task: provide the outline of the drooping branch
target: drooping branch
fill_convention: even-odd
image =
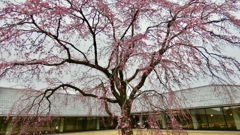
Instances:
[[[60,42],[62,42],[66,44],[71,46],[71,47],[77,51],[82,54],[85,59],[85,61],[89,61],[85,53],[76,47],[75,45],[71,43],[60,39]]]
[[[61,25],[61,21],[62,17],[61,16],[58,20],[57,30],[55,31],[57,31],[56,34],[56,38],[60,37],[59,36],[59,32]]]
[[[106,100],[108,102],[113,103],[117,103],[117,100],[112,99],[107,97],[102,96],[104,97],[99,96],[101,97],[98,96],[100,95],[91,94],[93,93],[89,93],[83,92],[85,91],[77,87],[70,84],[62,84],[54,88],[48,89],[47,89],[43,92],[46,93],[50,92],[51,93],[47,95],[46,98],[48,98],[54,93],[58,90],[62,88],[67,89],[65,88],[70,88],[78,92],[82,95],[86,97],[91,97],[99,99]]]
[[[62,59],[60,62],[56,63],[51,63],[46,61],[49,59],[45,58],[47,59],[34,60],[28,61],[18,61],[10,63],[6,62],[7,63],[1,63],[1,66],[4,67],[6,66],[12,68],[16,66],[27,66],[36,65],[53,66],[57,66],[62,65],[66,63],[69,63],[82,65],[93,68],[102,72],[109,78],[112,76],[108,71],[108,70],[98,65],[92,64],[87,61],[81,61],[69,59]]]
[[[225,36],[218,34],[217,34],[212,31],[206,31],[210,33],[210,35],[218,38],[221,40],[223,40],[229,42],[231,44],[240,45],[240,41],[234,41],[230,39],[229,39]]]
[[[137,10],[134,14],[133,19],[132,17],[131,24],[130,22],[127,28],[124,32],[120,39],[121,40],[123,40],[125,36],[129,30],[132,26],[135,21],[136,21],[139,10]]]
[[[85,21],[87,25],[90,32],[92,36],[93,42],[94,50],[95,64],[98,65],[98,54],[97,50],[98,48],[96,38],[96,32],[94,31],[94,27],[90,25],[90,22],[89,21],[85,16],[81,8],[79,11],[79,12],[82,16],[84,23]]]
[[[32,22],[41,32],[47,35],[51,38],[55,39],[66,51],[68,56],[68,59],[71,59],[71,54],[69,48],[67,48],[63,43],[62,45],[62,41],[61,43],[58,37],[58,33],[59,34],[58,32],[60,27],[60,20],[59,18],[59,23],[57,31],[57,35],[53,35],[53,34],[47,31],[46,31],[39,26],[36,22],[33,15],[30,15]]]
[[[198,79],[210,79],[219,83],[224,83],[224,80],[231,81],[231,75],[239,76],[240,64],[235,58],[220,54],[222,41],[227,45],[236,46],[239,44],[239,35],[236,34],[240,25],[230,14],[240,8],[234,4],[237,2],[224,1],[219,3],[210,1],[188,1],[182,2],[165,0],[159,1],[144,1],[140,0],[130,1],[74,1],[70,0],[56,1],[49,1],[27,1],[23,5],[9,4],[4,8],[0,10],[0,20],[4,25],[0,30],[1,55],[0,58],[0,79],[10,79],[14,80],[16,76],[23,80],[31,87],[32,78],[37,77],[42,84],[50,85],[49,78],[58,78],[61,83],[55,82],[51,82],[52,86],[47,86],[48,89],[31,94],[32,98],[27,98],[34,102],[29,104],[32,110],[36,109],[45,113],[53,108],[54,94],[58,92],[75,90],[80,95],[80,98],[85,97],[95,98],[101,105],[109,115],[113,116],[111,104],[118,105],[122,116],[119,120],[119,126],[124,134],[128,135],[132,134],[130,114],[134,100],[144,99],[140,105],[145,109],[152,111],[167,105],[177,103],[177,99],[171,95],[174,89],[188,86]],[[170,95],[169,104],[164,104],[154,102],[166,100],[164,96],[163,91]],[[157,97],[152,103],[151,96]],[[5,51],[9,52],[6,58]],[[174,118],[174,114],[169,116]]]
[[[145,70],[147,71],[144,71],[141,78],[139,82],[133,89],[129,97],[131,99],[133,99],[137,91],[144,85],[145,81],[150,73],[153,71],[157,64],[160,64],[158,63],[162,60],[159,59],[153,62],[151,62],[150,66]]]
[[[217,59],[219,58],[225,60],[225,61],[232,62],[239,71],[240,71],[240,63],[235,59],[231,57],[226,56],[214,53],[207,52],[209,51],[205,48],[201,46],[197,46],[196,48],[200,54],[204,57],[207,63],[207,66],[210,73],[215,77],[222,80],[222,77],[221,77],[214,73],[211,67],[210,61],[209,59],[200,49],[204,50],[204,51],[208,56],[209,54],[209,57],[213,58],[221,64],[222,62]],[[224,69],[227,67],[224,67],[226,66],[222,67]],[[228,74],[228,71],[226,71],[227,73],[225,74]]]

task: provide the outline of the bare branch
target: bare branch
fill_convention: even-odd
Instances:
[[[134,14],[134,15],[131,22],[128,26],[127,28],[124,32],[120,39],[121,40],[123,40],[128,31],[136,20],[139,10],[137,10]]]

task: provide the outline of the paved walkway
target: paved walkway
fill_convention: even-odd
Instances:
[[[187,133],[183,134],[180,135],[240,135],[240,131],[200,131],[192,130],[188,130]],[[103,131],[93,131],[85,132],[71,133],[67,133],[57,134],[60,135],[119,135],[119,130],[105,130]],[[153,135],[154,130],[134,130],[134,135],[138,135],[136,134],[138,133],[142,135]],[[167,131],[163,131],[164,135],[179,135],[177,134],[168,134]]]

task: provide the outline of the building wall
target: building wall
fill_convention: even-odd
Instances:
[[[86,97],[83,97],[79,95],[56,93],[52,95],[50,99],[51,103],[51,115],[60,116],[108,116],[108,115],[105,111],[102,103],[98,99]],[[41,106],[38,111],[37,113],[37,110],[38,104],[34,107],[29,112],[23,111],[22,110],[29,108],[30,108],[33,102],[36,98],[38,96],[42,93],[38,91],[33,91],[16,89],[6,88],[0,87],[0,116],[12,115],[23,115],[27,114],[30,115],[34,115],[41,112],[40,116],[41,115],[44,115],[48,113],[49,113],[48,108],[49,102],[44,98],[45,99],[41,102]],[[109,104],[110,108],[114,110],[116,110],[120,108],[115,105]],[[41,95],[38,100],[34,103],[38,102],[41,97]],[[118,114],[117,112],[116,115]]]
[[[209,131],[213,130],[226,131],[240,131],[240,106],[223,106],[225,107],[202,108],[195,109],[183,110],[183,112],[178,112],[176,111],[172,114],[176,120],[178,124],[177,128],[187,130],[205,130]],[[41,132],[42,133],[52,133],[56,132],[58,133],[75,132],[103,130],[115,129],[117,125],[117,118],[113,119],[109,117],[53,117],[52,122],[45,125],[37,128],[32,125],[28,125],[27,131],[31,133],[33,132],[37,133]],[[144,128],[150,128],[148,121],[149,119],[153,118],[153,114],[149,113],[140,114],[142,113],[132,114],[132,120],[133,128],[139,129]],[[17,134],[21,132],[20,130],[21,122],[18,125],[17,123],[18,127],[14,127],[14,131],[11,131],[13,124],[11,120],[15,118],[10,116],[9,121],[6,121],[6,117],[1,116],[0,119],[0,135],[3,135],[13,133]],[[154,128],[167,129],[172,129],[177,127],[172,127],[171,119],[169,119],[168,115],[171,115],[167,112],[159,112],[157,115],[158,124]]]
[[[172,94],[174,95],[169,95],[169,93],[163,93],[163,98],[148,97],[150,98],[150,100],[142,99],[140,98],[134,102],[134,106],[132,112],[133,117],[132,118],[134,128],[149,128],[148,119],[151,118],[155,118],[159,122],[156,126],[165,129],[172,129],[171,124],[172,119],[169,119],[169,115],[173,115],[180,128],[184,129],[201,130],[240,130],[240,93],[239,86],[206,86],[192,89],[177,91]],[[51,98],[51,103],[52,107],[51,114],[55,120],[50,123],[41,126],[40,129],[34,129],[29,124],[29,132],[72,132],[96,130],[107,129],[111,129],[115,128],[118,120],[109,118],[102,108],[101,103],[97,99],[77,97],[80,95],[54,94]],[[24,107],[32,103],[34,96],[39,95],[39,92],[25,91],[14,89],[4,88],[0,88],[0,134],[9,134],[13,126],[12,119],[16,120],[16,117],[25,118],[24,113],[19,113],[15,110],[20,110]],[[159,114],[157,118],[150,115],[151,113],[150,104],[155,106]],[[14,125],[14,133],[21,132],[19,127],[22,124]],[[112,110],[114,111],[117,117],[119,108],[110,104]],[[36,114],[36,108],[34,108],[27,114],[30,116]],[[48,101],[42,102],[43,107],[48,106]],[[173,103],[170,101],[172,97],[177,101]],[[10,116],[7,121],[6,122],[7,116]],[[141,107],[138,105],[141,101]],[[160,102],[163,104],[155,104]],[[21,107],[16,109],[15,107]],[[172,111],[165,111],[170,110]],[[146,112],[148,113],[141,113]]]
[[[32,124],[28,125],[27,126],[26,132],[31,133],[39,134],[40,133],[48,133],[46,134],[52,133],[56,133],[75,132],[90,131],[101,130],[105,130],[114,129],[117,125],[117,119],[112,119],[109,117],[54,117],[56,118],[51,118],[53,119],[51,123],[47,122],[41,126],[36,127]],[[21,129],[25,126],[23,122],[22,124],[20,120],[18,123],[13,122],[14,117],[10,117],[8,121],[6,121],[6,117],[1,116],[0,119],[0,135],[6,135],[19,134],[23,132]]]

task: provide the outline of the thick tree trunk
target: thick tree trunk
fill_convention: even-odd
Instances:
[[[129,117],[123,117],[121,120],[122,125],[121,126],[121,131],[122,135],[133,135],[132,125],[131,118]]]
[[[132,121],[130,116],[131,110],[131,101],[130,103],[128,102],[122,106],[120,121],[120,126],[122,135],[133,135],[132,125]]]

